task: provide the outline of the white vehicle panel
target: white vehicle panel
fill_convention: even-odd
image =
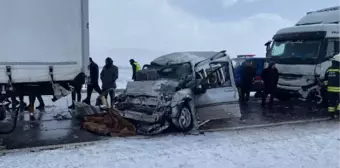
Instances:
[[[309,12],[302,18],[298,21],[296,25],[311,24],[321,24],[334,23],[338,23],[340,20],[339,10],[339,6],[335,6],[337,7],[334,7],[323,9],[317,11]]]
[[[0,20],[1,24],[0,31],[0,83],[5,83],[9,80],[6,74],[6,66],[11,66],[13,83],[29,82],[37,82],[50,81],[49,66],[53,66],[54,76],[55,81],[63,81],[72,80],[78,73],[83,72],[87,73],[87,69],[89,54],[88,25],[88,0],[0,0]]]

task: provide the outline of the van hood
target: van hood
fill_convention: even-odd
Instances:
[[[150,96],[155,97],[166,94],[172,94],[176,92],[176,88],[179,84],[179,81],[172,80],[166,79],[161,79],[163,80],[149,81],[131,81],[127,83],[126,89],[125,91],[125,95],[130,96]]]

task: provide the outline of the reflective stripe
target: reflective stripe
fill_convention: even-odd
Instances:
[[[335,112],[335,108],[333,107],[328,107],[328,112]]]
[[[328,85],[328,81],[324,81],[324,84],[327,85]]]
[[[340,69],[328,69],[327,72],[339,72],[340,74]]]
[[[337,110],[340,110],[340,103],[337,107]]]
[[[140,65],[136,62],[134,62],[134,64],[136,67],[136,72],[140,71],[141,69]]]
[[[340,92],[340,87],[328,86],[327,89],[328,92]]]

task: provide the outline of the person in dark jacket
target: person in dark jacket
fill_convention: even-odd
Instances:
[[[276,92],[278,80],[279,78],[278,71],[275,66],[275,64],[274,62],[270,62],[268,67],[263,70],[261,76],[262,79],[264,84],[264,92],[262,98],[262,104],[261,102],[262,107],[265,107],[266,103],[265,101],[269,93],[270,95],[270,100],[269,105],[271,108],[273,104],[273,100]]]
[[[141,66],[133,59],[129,59],[131,60],[129,61],[132,67],[132,73],[133,71],[132,80],[134,80],[135,82],[136,78],[136,73],[141,70]]]
[[[99,68],[97,64],[91,59],[93,58],[89,58],[90,64],[89,66],[90,76],[88,83],[87,92],[87,97],[82,101],[88,104],[90,104],[91,96],[94,89],[98,94],[101,94],[101,90],[98,83],[99,73]]]
[[[240,97],[242,101],[249,101],[250,91],[252,87],[253,80],[256,75],[256,69],[249,63],[251,62],[246,62],[243,71],[241,78],[241,93]]]
[[[340,110],[340,80],[339,82],[340,74],[340,54],[338,54],[334,56],[332,60],[332,66],[327,69],[325,77],[325,84],[327,87],[327,88],[328,110],[329,114],[332,118],[338,118],[338,117]]]
[[[72,93],[72,105],[67,108],[72,109],[74,109],[75,108],[74,101],[76,101],[76,97],[78,102],[82,101],[81,100],[81,92],[82,88],[85,83],[85,81],[86,75],[82,72],[78,74],[70,84],[73,88]]]
[[[100,76],[102,83],[102,88],[103,92],[107,91],[112,88],[115,89],[116,89],[116,81],[118,78],[118,67],[114,65],[113,66],[113,61],[112,59],[108,57],[105,61],[105,65],[103,69],[100,74]],[[115,94],[114,90],[108,92],[110,96],[111,104],[112,105]],[[105,98],[107,98],[107,94],[106,93]]]

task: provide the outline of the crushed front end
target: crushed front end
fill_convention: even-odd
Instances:
[[[123,94],[119,95],[116,99],[115,105],[119,112],[121,116],[134,122],[137,126],[137,131],[142,134],[157,134],[168,128],[170,126],[169,121],[169,116],[171,113],[171,103],[172,97],[176,91],[176,87],[180,84],[176,81],[170,80],[157,80],[155,81],[138,81],[128,82],[126,89]]]

